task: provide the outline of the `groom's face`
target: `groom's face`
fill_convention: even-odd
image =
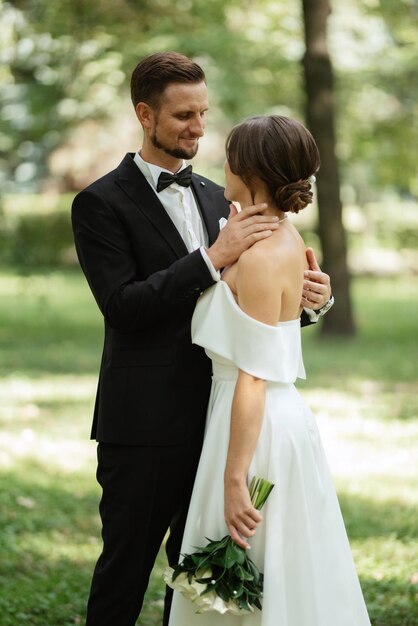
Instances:
[[[150,139],[154,147],[173,157],[189,160],[193,158],[197,152],[199,139],[204,133],[206,112],[208,108],[208,99],[206,83],[202,82],[194,84],[186,83],[172,83],[167,86],[161,97],[158,109],[152,110],[151,122],[149,130]]]

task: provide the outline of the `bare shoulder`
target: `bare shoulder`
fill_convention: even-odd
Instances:
[[[281,290],[278,279],[277,262],[272,256],[270,246],[260,245],[265,242],[258,242],[240,256],[237,265],[236,283],[239,306],[252,317],[267,324],[275,325],[278,321],[280,313]]]
[[[274,270],[277,266],[278,258],[277,253],[278,245],[271,241],[272,237],[258,242],[242,253],[238,260],[237,267],[239,273],[250,273],[253,275],[262,274]]]
[[[270,237],[255,244],[241,255],[237,264],[236,282],[239,305],[251,316],[265,323],[274,325],[281,319],[293,319],[298,313],[303,281],[303,272],[306,262],[305,245],[302,238],[294,227],[289,224],[287,228],[277,232]]]
[[[250,273],[256,275],[273,273],[276,277],[279,270],[281,275],[284,270],[296,264],[299,268],[300,260],[305,258],[305,245],[303,240],[298,231],[293,226],[289,229],[283,230],[266,239],[259,241],[241,255],[238,261],[238,271],[246,274]]]

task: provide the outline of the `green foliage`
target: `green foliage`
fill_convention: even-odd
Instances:
[[[69,132],[83,121],[117,116],[120,101],[128,98],[128,78],[138,59],[157,50],[177,49],[201,62],[207,72],[212,100],[211,118],[219,133],[225,134],[233,121],[249,115],[279,110],[301,117],[303,109],[302,72],[300,62],[303,55],[303,37],[300,4],[273,0],[243,3],[236,0],[176,0],[152,0],[114,2],[29,0],[0,3],[2,30],[0,52],[4,61],[0,74],[0,99],[3,109],[0,125],[0,160],[5,172],[21,188],[38,185],[48,174],[47,157],[54,148],[65,143]],[[337,76],[339,152],[345,180],[354,187],[360,203],[385,185],[410,194],[418,194],[414,154],[417,139],[417,101],[415,91],[417,72],[416,4],[410,0],[373,2],[332,0],[333,12],[329,26],[332,55]]]
[[[8,196],[5,203],[6,209],[0,220],[0,260],[4,263],[18,267],[23,272],[29,272],[37,268],[52,268],[77,264],[70,218],[70,211],[72,196],[66,195],[51,198],[34,194]]]
[[[63,264],[67,251],[71,251],[73,247],[73,239],[69,215],[61,212],[56,212],[46,216],[30,215],[23,217],[19,222],[15,230],[12,262],[19,267],[26,269],[40,267],[57,267]]]
[[[30,272],[38,268],[53,268],[78,266],[70,221],[70,210],[74,194],[53,195],[49,194],[9,194],[3,197],[3,210],[0,209],[0,262],[4,265],[17,267],[23,272]],[[361,253],[373,249],[388,249],[403,250],[412,257],[418,247],[418,205],[414,202],[400,202],[395,196],[389,196],[380,202],[369,202],[361,208],[354,206],[347,208],[347,223],[346,228],[349,239],[349,247],[353,254]],[[307,245],[313,246],[316,251],[320,251],[320,244],[315,229],[315,210],[305,216],[301,214],[294,220]],[[218,173],[218,180],[222,184],[223,180],[222,175]],[[362,270],[367,273],[367,267]]]
[[[416,34],[418,19],[416,4],[410,0],[371,2],[346,2],[342,0],[333,0],[335,14],[332,24],[333,55],[338,78],[338,109],[340,154],[345,180],[350,182],[356,190],[360,204],[368,200],[371,195],[380,196],[380,187],[392,187],[405,194],[418,195],[418,180],[413,154],[418,141],[416,84],[418,79],[418,44]]]
[[[215,124],[226,132],[233,120],[280,105],[296,109],[300,103],[299,72],[296,55],[288,52],[292,39],[300,36],[300,24],[295,6],[290,17],[288,6],[277,7],[276,3],[264,2],[263,13],[251,5],[244,7],[237,0],[228,2],[196,0],[172,3],[166,0],[139,3],[75,2],[52,3],[47,0],[34,0],[30,2],[7,2],[0,6],[0,18],[6,29],[0,49],[7,61],[4,67],[0,95],[4,113],[0,127],[0,158],[5,171],[20,189],[38,185],[47,175],[47,158],[53,149],[64,143],[70,130],[83,121],[116,116],[120,99],[129,99],[127,85],[131,71],[141,57],[158,50],[176,49],[197,59],[205,67],[211,87]],[[273,40],[266,50],[265,40]],[[280,36],[275,35],[280,27]]]
[[[80,38],[78,3],[71,3],[71,16],[68,11],[70,4],[30,2],[19,8],[11,3],[5,2],[0,4],[0,18],[2,25],[2,36],[0,52],[7,61],[2,67],[0,75],[0,101],[2,108],[0,123],[0,163],[4,172],[8,174],[8,179],[15,179],[21,188],[35,189],[48,173],[47,158],[51,151],[63,142],[69,130],[87,118],[106,118],[116,104],[118,89],[126,77],[121,68],[121,56],[117,51],[112,38],[102,31],[96,31],[94,38]],[[46,8],[49,19],[43,21]]]

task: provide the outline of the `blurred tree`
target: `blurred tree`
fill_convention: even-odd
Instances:
[[[349,277],[347,263],[347,251],[345,230],[342,221],[342,206],[340,198],[340,188],[339,171],[335,148],[336,144],[334,125],[334,90],[332,66],[328,51],[327,36],[327,22],[331,9],[329,0],[303,0],[303,11],[305,30],[306,51],[303,60],[307,96],[306,107],[307,123],[317,142],[321,157],[321,166],[317,178],[319,218],[319,231],[323,255],[323,269],[332,276],[335,303],[332,312],[323,319],[322,331],[326,334],[354,334],[354,321],[352,313],[349,290]]]
[[[279,106],[289,113],[301,110],[302,94],[298,61],[302,49],[301,24],[296,10],[271,0],[247,1],[244,5],[238,0],[178,0],[174,3],[168,0],[155,0],[138,3],[127,0],[95,2],[91,0],[52,3],[47,0],[14,0],[1,4],[0,16],[7,35],[0,44],[0,52],[5,62],[0,96],[4,109],[4,123],[0,127],[0,157],[10,176],[17,171],[20,188],[26,171],[28,181],[40,180],[45,171],[45,157],[59,142],[65,141],[66,133],[83,120],[115,115],[120,97],[127,97],[127,78],[138,59],[156,50],[175,49],[195,58],[205,67],[210,87],[213,123],[220,134],[225,135],[232,123],[247,115],[273,110]]]
[[[36,183],[47,176],[46,159],[49,153],[62,142],[68,131],[88,117],[105,117],[117,105],[117,92],[126,77],[121,69],[121,57],[111,46],[112,40],[104,33],[97,33],[93,39],[83,38],[77,26],[82,22],[71,20],[65,10],[65,3],[25,3],[27,11],[23,12],[9,2],[0,5],[2,32],[0,51],[2,62],[0,89],[0,99],[2,110],[0,125],[0,163],[6,179],[16,181],[20,188],[36,188]],[[59,22],[62,32],[53,29],[43,14],[36,14],[43,5],[63,9]]]
[[[3,108],[0,130],[0,161],[9,179],[15,177],[20,188],[24,183],[34,185],[36,176],[47,175],[45,166],[47,153],[64,140],[67,132],[84,120],[115,115],[121,96],[126,97],[126,79],[139,57],[159,49],[177,49],[197,58],[207,70],[213,104],[212,117],[221,135],[238,119],[246,115],[277,110],[294,115],[303,112],[303,91],[298,61],[303,52],[303,30],[297,4],[274,0],[140,0],[100,0],[62,0],[58,3],[47,0],[0,0],[1,38],[0,98]],[[334,0],[334,13],[330,21],[330,47],[338,80],[337,97],[340,114],[337,132],[337,149],[342,162],[342,179],[349,182],[361,201],[384,185],[391,185],[404,192],[417,193],[418,181],[413,159],[418,138],[416,93],[418,41],[415,35],[418,8],[415,0]]]
[[[208,125],[222,138],[234,122],[247,115],[275,112],[302,117],[304,109],[304,88],[300,60],[304,52],[303,22],[299,13],[300,4],[276,0],[132,0],[60,0],[0,0],[1,37],[0,42],[0,100],[2,107],[0,122],[0,184],[9,181],[9,189],[22,190],[39,188],[48,176],[47,160],[50,153],[66,141],[70,132],[87,120],[118,117],[121,101],[128,98],[127,79],[138,59],[157,50],[176,49],[194,58],[203,65],[207,74],[211,98],[211,112]],[[344,189],[351,187],[351,198],[363,203],[389,185],[404,193],[418,193],[415,153],[418,140],[416,90],[418,46],[416,35],[417,2],[413,0],[333,0],[333,13],[328,21],[329,44],[338,86],[335,96],[339,112],[335,143]],[[328,224],[321,207],[319,232],[323,241],[325,268],[331,271],[337,303],[333,313],[327,316],[324,331],[331,332],[331,318],[341,323],[338,307],[342,307],[349,317],[344,326],[349,333],[352,324],[345,264],[345,239],[341,221],[341,204],[338,198],[332,239],[324,240]],[[319,174],[319,190],[323,195],[325,182]]]
[[[339,114],[338,133],[338,149],[343,168],[343,179],[356,191],[355,200],[361,204],[384,194],[389,186],[400,194],[418,196],[418,175],[415,154],[418,141],[418,101],[416,87],[418,80],[418,3],[414,0],[399,0],[361,1],[333,0],[333,14],[330,19],[330,45],[338,82],[337,98]]]

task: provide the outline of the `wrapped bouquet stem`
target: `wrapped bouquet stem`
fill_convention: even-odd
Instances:
[[[174,568],[167,568],[164,575],[164,579],[167,585],[183,594],[187,598],[196,604],[198,614],[210,611],[216,611],[220,613],[240,614],[253,612],[255,607],[261,610],[261,601],[263,590],[263,575],[248,556],[246,551],[235,543],[229,534],[217,541],[208,539],[209,543],[204,547],[197,547],[195,552],[183,555],[183,560]],[[251,501],[254,507],[259,510],[263,507],[274,485],[265,479],[254,477],[249,486]]]

